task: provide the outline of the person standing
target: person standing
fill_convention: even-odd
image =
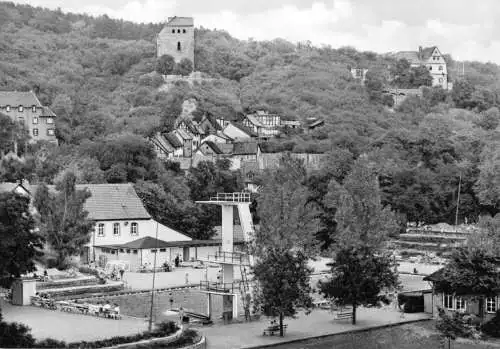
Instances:
[[[175,259],[175,267],[178,268],[180,263],[180,259],[178,254]]]
[[[123,276],[125,271],[124,272],[124,268],[120,268],[120,270],[119,271],[121,280],[123,280]]]

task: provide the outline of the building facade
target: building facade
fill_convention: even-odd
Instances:
[[[169,17],[165,26],[160,32],[157,37],[157,57],[161,57],[163,55],[169,55],[173,57],[176,62],[180,62],[183,58],[189,59],[194,64],[194,49],[195,45],[194,30],[194,19],[191,17]]]
[[[432,86],[439,86],[446,90],[451,89],[451,84],[448,83],[447,63],[444,57],[436,46],[425,48],[420,47],[418,51],[403,51],[395,54],[395,59],[406,59],[410,64],[413,67],[425,66],[429,71],[433,79]]]
[[[31,92],[24,92],[0,91],[0,112],[10,117],[13,121],[21,123],[25,126],[31,137],[30,142],[45,141],[57,143],[56,134],[55,119],[56,115],[47,107],[42,105],[32,90]]]

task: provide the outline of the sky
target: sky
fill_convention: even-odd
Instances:
[[[195,25],[211,29],[223,29],[239,39],[271,40],[275,38],[282,38],[294,42],[309,40],[316,46],[329,45],[333,47],[352,46],[359,50],[366,50],[380,53],[398,51],[418,50],[419,46],[438,46],[441,52],[451,54],[455,60],[467,60],[490,61],[500,64],[500,21],[500,1],[493,0],[311,0],[159,0],[19,0],[15,2],[51,8],[60,8],[65,12],[87,13],[93,15],[106,14],[110,17],[139,22],[164,22],[169,17],[176,15],[194,17]]]

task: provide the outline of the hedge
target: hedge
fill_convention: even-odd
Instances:
[[[179,330],[176,324],[171,321],[159,323],[154,331],[150,332],[144,332],[139,334],[127,336],[118,336],[107,339],[99,340],[90,342],[84,341],[68,343],[52,339],[46,339],[42,341],[37,341],[34,346],[36,348],[58,348],[81,349],[89,349],[102,348],[131,343],[154,338],[166,337],[174,333]],[[159,343],[157,347],[161,347]]]

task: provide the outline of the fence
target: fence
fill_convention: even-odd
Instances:
[[[237,202],[251,202],[250,193],[240,192],[236,192],[234,193],[219,193],[214,197],[210,197],[210,201],[218,201]]]

